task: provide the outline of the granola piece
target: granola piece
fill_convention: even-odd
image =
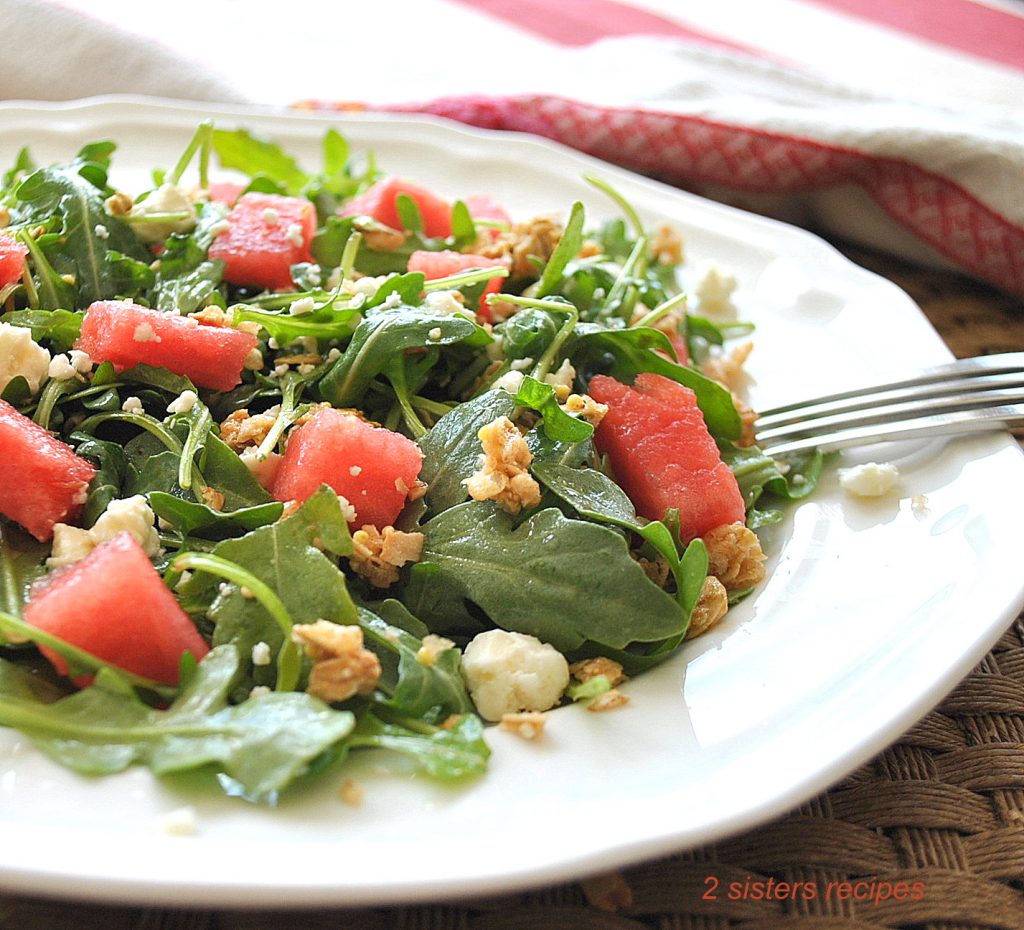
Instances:
[[[710,531],[702,537],[708,552],[709,567],[708,573],[716,577],[728,591],[747,589],[761,582],[765,576],[764,561],[765,557],[757,535],[740,522],[720,526]]]
[[[709,575],[705,580],[698,599],[692,613],[690,623],[685,636],[687,640],[697,637],[711,628],[723,618],[728,610],[728,595],[725,587],[715,576]]]
[[[741,434],[735,445],[742,447],[749,447],[756,443],[755,425],[758,417],[758,413],[733,392],[732,399],[741,419]]]
[[[118,191],[105,200],[105,207],[108,214],[112,216],[124,216],[131,212],[134,202],[133,198],[125,192]]]
[[[494,500],[509,513],[518,513],[521,509],[535,507],[540,503],[541,495],[540,487],[528,470],[533,457],[525,439],[509,418],[503,416],[482,427],[478,434],[483,450],[478,470],[463,482],[472,498],[479,501]]]
[[[364,798],[364,791],[361,785],[357,782],[351,779],[346,779],[343,783],[339,791],[339,796],[342,802],[353,807],[360,807]]]
[[[437,660],[442,653],[455,647],[455,643],[450,640],[435,634],[429,634],[423,638],[421,646],[416,655],[417,662],[423,666],[430,667],[436,664]]]
[[[485,257],[506,259],[511,262],[510,277],[529,278],[534,279],[538,277],[538,260],[541,268],[550,258],[562,236],[562,226],[551,216],[539,216],[527,222],[514,224],[509,230],[493,237],[488,229],[465,251]]]
[[[664,265],[680,265],[684,260],[684,244],[682,236],[677,229],[669,224],[665,223],[658,226],[652,237],[650,245],[651,251],[657,263]]]
[[[614,688],[599,695],[585,705],[587,710],[593,712],[604,712],[619,708],[627,705],[630,701],[629,697],[616,689]]]
[[[602,674],[613,688],[626,679],[620,663],[605,657],[594,657],[572,663],[569,667],[570,674],[581,683],[586,682]]]
[[[748,341],[734,348],[728,353],[707,359],[702,366],[705,375],[719,382],[731,391],[740,391],[744,386],[746,375],[744,366],[753,348],[753,343]]]
[[[313,661],[306,692],[329,703],[344,701],[356,695],[366,696],[372,693],[381,675],[381,666],[376,655],[364,647],[362,629],[356,625],[341,625],[323,619],[311,624],[300,624],[293,626],[291,633],[292,640],[301,646]]]
[[[667,561],[659,554],[650,560],[631,553],[631,555],[643,570],[647,577],[657,585],[664,588],[670,574],[670,567]]]
[[[407,501],[416,501],[422,499],[427,493],[429,486],[424,482],[417,478],[408,490]]]
[[[250,415],[246,408],[232,412],[220,425],[220,437],[233,451],[238,452],[248,447],[260,445],[271,429],[276,419],[276,413],[267,412],[254,415]]]
[[[420,558],[424,540],[423,533],[408,533],[397,530],[392,526],[387,526],[380,532],[375,526],[367,524],[352,534],[353,551],[349,558],[350,565],[354,571],[376,587],[387,588],[399,580],[399,568],[409,562],[415,562]]]
[[[608,412],[608,406],[596,401],[588,394],[570,394],[566,399],[562,408],[568,413],[578,416],[596,428]]]
[[[522,711],[524,712],[506,713],[502,715],[499,726],[501,730],[513,733],[523,739],[532,740],[539,738],[543,732],[547,718],[545,713],[536,711]]]
[[[219,511],[223,510],[225,502],[225,495],[218,490],[212,487],[203,485],[200,489],[200,496],[202,503],[214,510]]]

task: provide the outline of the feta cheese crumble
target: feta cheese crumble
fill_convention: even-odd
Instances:
[[[128,532],[150,558],[160,553],[160,541],[155,526],[155,516],[144,495],[135,495],[129,498],[111,500],[92,528],[88,530],[60,523],[54,525],[52,553],[46,563],[51,567],[59,567],[75,563],[86,556],[99,545],[113,539],[123,532]]]
[[[302,247],[305,241],[302,227],[298,224],[293,223],[288,226],[286,233],[286,238],[294,245],[298,248]]]
[[[294,301],[289,305],[289,315],[296,316],[311,313],[315,308],[315,302],[313,298],[308,296]]]
[[[188,413],[194,408],[199,399],[197,393],[191,390],[185,390],[167,406],[167,412],[173,414]]]
[[[496,629],[478,634],[466,647],[463,657],[463,671],[472,697],[482,717],[490,721],[500,721],[504,715],[526,711],[546,711],[558,703],[569,682],[569,668],[565,657],[551,646],[530,635]]]
[[[153,342],[161,343],[162,339],[156,333],[152,326],[148,321],[144,321],[136,326],[133,333],[133,340],[140,343]]]
[[[23,376],[33,394],[38,391],[43,380],[48,377],[51,360],[50,353],[32,340],[31,329],[0,322],[0,393],[4,390],[15,377]]]
[[[705,265],[703,273],[695,288],[695,293],[698,299],[698,310],[701,315],[715,322],[730,322],[737,320],[738,310],[732,300],[732,296],[737,287],[737,279],[733,274],[714,264]]]
[[[270,664],[272,659],[271,651],[269,646],[265,641],[260,641],[253,646],[251,652],[251,657],[253,665],[258,666],[266,666]]]
[[[838,473],[840,485],[846,492],[859,497],[880,497],[888,493],[897,486],[900,476],[897,467],[889,463],[878,463],[870,462],[847,468],[839,468]]]
[[[145,220],[149,217],[166,214],[182,214],[180,218],[164,220],[151,220],[133,223],[134,231],[140,238],[149,243],[162,243],[171,233],[186,233],[195,227],[195,211],[193,203],[188,193],[185,189],[169,183],[165,183],[153,191],[142,201],[133,205],[130,211],[130,217]]]
[[[262,218],[266,226],[273,227],[277,225],[279,221],[279,215],[277,211],[270,207],[263,209]]]
[[[53,356],[48,367],[48,375],[50,379],[60,381],[65,381],[75,377],[77,373],[68,356],[64,354],[60,354]]]
[[[130,413],[142,413],[144,408],[140,398],[133,395],[125,398],[121,406],[122,411]]]
[[[164,833],[173,836],[192,836],[198,831],[198,821],[195,808],[191,806],[184,806],[168,812],[161,817],[161,827]]]

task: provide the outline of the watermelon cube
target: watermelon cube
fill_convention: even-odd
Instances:
[[[409,257],[408,272],[422,272],[427,280],[435,280],[472,269],[495,267],[508,267],[509,263],[506,259],[485,257],[480,255],[444,250],[435,252],[416,250]],[[499,290],[504,278],[496,277],[488,281],[480,297],[480,312],[490,320],[489,308],[486,302],[486,296]]]
[[[316,229],[316,214],[314,204],[303,198],[251,192],[241,196],[230,210],[227,219],[228,227],[217,236],[209,250],[209,257],[225,261],[224,279],[233,284],[263,287],[269,290],[281,290],[293,287],[290,269],[293,264],[312,261],[310,245]]]
[[[341,210],[342,216],[353,216],[366,215],[391,228],[401,230],[403,226],[396,205],[397,198],[403,194],[409,197],[417,206],[423,221],[423,230],[427,236],[445,238],[451,235],[451,207],[449,203],[422,187],[397,177],[392,176],[383,179],[346,203]]]
[[[9,234],[0,233],[0,287],[17,282],[21,279],[24,266],[24,259],[28,252],[27,246]]]
[[[181,659],[186,651],[199,661],[208,651],[208,646],[131,534],[125,532],[95,548],[87,557],[35,584],[23,612],[26,622],[124,670],[167,684],[177,684]],[[66,675],[69,669],[64,659],[45,646],[41,650],[60,674]]]
[[[197,319],[142,307],[126,300],[94,302],[87,310],[76,347],[85,352],[96,362],[110,361],[118,371],[143,363],[164,368],[189,378],[197,386],[226,392],[239,384],[245,360],[258,341],[255,335],[228,327],[201,325]]]
[[[303,501],[325,483],[350,503],[356,511],[356,518],[350,522],[350,529],[370,524],[380,529],[393,525],[404,505],[420,471],[423,456],[418,446],[405,436],[371,424],[353,413],[324,407],[291,434],[274,480],[273,496],[280,501]]]
[[[590,380],[589,395],[610,408],[594,434],[597,451],[608,456],[616,479],[641,515],[652,520],[662,519],[670,508],[679,509],[681,541],[686,542],[722,525],[746,520],[744,502],[735,477],[721,459],[719,449],[706,426],[693,391],[663,376],[647,373],[638,376],[633,388],[601,374]]]
[[[89,483],[97,471],[92,465],[42,427],[20,413],[6,401],[0,400],[0,514],[20,524],[39,541],[46,541],[52,537],[53,527],[58,522],[71,523],[79,516],[87,496]]]

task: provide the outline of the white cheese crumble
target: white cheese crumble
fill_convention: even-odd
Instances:
[[[300,376],[306,376],[310,374],[315,370],[316,366],[311,363],[304,363],[297,366],[297,371]]]
[[[85,352],[80,350],[72,349],[69,353],[69,357],[72,365],[77,372],[84,374],[90,372],[94,364],[93,359]]]
[[[256,666],[266,666],[270,664],[272,659],[270,647],[266,642],[260,641],[253,646],[251,652],[252,663]]]
[[[423,303],[431,312],[450,315],[457,313],[465,313],[466,309],[453,291],[449,290],[427,292]]]
[[[249,698],[253,699],[265,696],[270,694],[271,690],[268,686],[262,685],[257,685],[252,688],[249,693]]]
[[[357,513],[354,507],[347,498],[339,494],[337,496],[342,516],[348,524],[354,524],[357,518]]]
[[[299,249],[304,245],[305,240],[302,225],[292,223],[287,227],[286,238]]]
[[[520,390],[525,377],[524,372],[519,370],[513,370],[506,373],[496,380],[492,386],[496,389],[502,389],[514,395]]]
[[[259,349],[255,347],[247,354],[242,366],[247,370],[254,371],[258,371],[262,370],[264,363],[263,355]]]
[[[151,342],[155,342],[159,343],[163,340],[157,335],[150,322],[144,321],[136,326],[133,333],[133,341],[142,343]]]
[[[576,370],[566,357],[555,372],[544,375],[544,381],[552,386],[558,391],[560,390],[567,395],[571,391],[576,375]]]
[[[289,315],[296,316],[311,313],[315,308],[315,302],[313,298],[308,296],[294,301],[289,305]]]
[[[126,397],[121,406],[122,411],[130,413],[142,413],[144,408],[140,398],[133,395]]]
[[[77,373],[68,356],[64,354],[60,354],[53,356],[48,367],[48,375],[52,380],[61,381],[65,381],[75,377]]]
[[[441,339],[443,334],[440,327],[435,327],[428,331],[428,338],[433,341],[437,341]]]
[[[514,359],[509,364],[511,369],[515,371],[524,371],[529,368],[534,364],[534,359],[531,357],[524,357],[526,358]]]
[[[24,377],[32,393],[37,393],[43,380],[48,377],[51,360],[50,353],[32,340],[31,329],[0,322],[0,391],[6,388],[13,379],[19,376]]]
[[[401,305],[402,302],[401,297],[397,292],[393,292],[386,297],[381,306],[386,310],[394,309]]]
[[[878,463],[870,462],[847,468],[841,468],[838,472],[840,486],[849,493],[861,497],[877,497],[885,495],[895,488],[900,478],[898,468],[890,463]]]
[[[161,827],[164,833],[173,836],[192,836],[198,831],[198,821],[195,808],[191,806],[184,806],[164,814],[161,820]]]
[[[191,390],[185,390],[167,406],[167,412],[173,414],[188,413],[194,408],[199,399],[197,393]]]
[[[213,237],[216,237],[228,231],[231,225],[229,221],[225,218],[218,221],[210,226],[208,230],[209,234]]]
[[[279,221],[279,215],[277,211],[269,207],[262,210],[262,219],[266,226],[273,227],[277,225]]]
[[[341,350],[336,347],[332,347],[329,351],[326,357],[328,361],[335,361],[342,356]]]
[[[59,523],[54,526],[53,545],[51,555],[47,562],[50,567],[57,567],[72,564],[87,556],[97,546],[113,539],[123,532],[128,532],[151,558],[160,552],[160,542],[155,526],[155,516],[143,494],[127,498],[111,500],[92,528],[88,530]]]
[[[704,270],[695,288],[695,293],[698,299],[698,310],[701,315],[711,320],[720,322],[737,320],[738,311],[732,300],[732,295],[737,287],[737,279],[733,274],[714,264],[704,265]]]
[[[109,237],[109,230],[104,224],[96,224],[94,228],[94,233],[96,237],[102,240],[107,240]]]
[[[153,191],[142,202],[134,204],[129,216],[141,218],[162,214],[186,214],[178,219],[150,222],[133,223],[135,233],[147,243],[162,243],[170,234],[189,232],[195,225],[195,211],[193,203],[188,193],[185,189],[169,183],[165,183]]]
[[[352,465],[349,469],[349,474],[354,477],[360,475],[362,471],[361,467],[357,465]]]
[[[569,682],[568,664],[562,654],[549,645],[532,636],[497,629],[478,634],[466,647],[463,657],[463,671],[472,697],[482,717],[490,721],[499,721],[504,714],[522,711],[545,711],[557,704]]]

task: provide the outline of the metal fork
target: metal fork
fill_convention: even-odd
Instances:
[[[889,441],[943,435],[1024,425],[1024,351],[971,358],[929,369],[909,379],[819,397],[762,411],[754,424],[757,442],[767,454],[776,455],[818,448],[825,451]]]

